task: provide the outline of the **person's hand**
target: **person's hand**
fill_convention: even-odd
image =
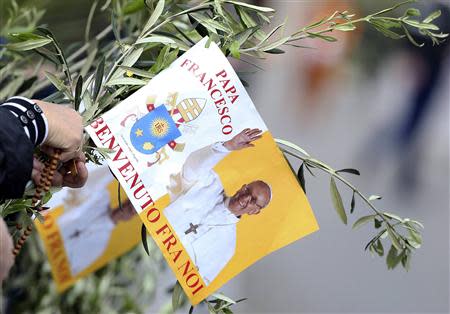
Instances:
[[[0,283],[7,277],[10,269],[14,263],[14,256],[12,252],[13,250],[13,243],[12,238],[8,231],[6,224],[2,218],[0,218],[0,257],[1,255],[0,262]]]
[[[232,151],[254,146],[252,142],[262,137],[261,133],[263,132],[259,129],[254,129],[246,128],[230,140],[225,142],[223,144],[227,149]]]
[[[78,152],[74,159],[64,163],[60,169],[54,173],[52,181],[52,186],[58,187],[65,186],[73,188],[79,188],[83,186],[86,182],[88,178],[88,171],[85,164],[85,158],[83,153]],[[39,184],[41,177],[42,172],[44,168],[44,164],[35,158],[34,157],[33,163],[32,178],[35,184]],[[74,163],[76,167],[76,171],[72,167]]]
[[[127,221],[133,218],[137,213],[134,208],[130,201],[131,200],[127,200],[122,204],[122,208],[119,207],[112,210],[110,214],[112,221],[116,224],[122,221]]]
[[[41,150],[52,155],[53,149],[58,148],[62,150],[61,159],[64,162],[74,158],[78,155],[82,144],[82,136],[83,130],[82,119],[79,113],[68,107],[63,105],[59,105],[37,100],[33,100],[42,110],[48,122],[48,135],[45,141],[41,147]]]

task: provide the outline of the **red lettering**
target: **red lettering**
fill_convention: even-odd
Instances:
[[[210,95],[213,100],[216,100],[214,94],[218,93],[220,98],[221,96],[222,98],[222,93],[219,89],[216,89],[212,90]]]
[[[229,115],[225,115],[221,117],[220,121],[222,125],[225,124],[223,121],[225,118],[228,118],[228,122],[226,123],[231,123],[231,117]]]
[[[222,133],[226,135],[230,134],[231,132],[232,134],[233,129],[231,125],[225,125],[222,129]]]
[[[199,68],[199,66],[195,63],[194,63],[189,67],[188,71],[190,71],[194,73],[195,75],[195,70],[196,72]]]
[[[224,114],[229,112],[229,108],[227,107],[223,107],[219,109],[218,110],[219,115],[224,115]],[[231,123],[231,118],[230,121]]]
[[[180,66],[181,67],[185,66],[186,65],[191,62],[190,60],[186,59],[185,59]]]
[[[129,172],[133,172],[134,171],[134,167],[132,165],[130,161],[126,161],[128,162],[124,164],[124,165],[119,168],[118,169],[120,173],[124,179],[127,177],[127,173]]]
[[[159,220],[160,216],[160,213],[158,209],[156,208],[152,208],[148,211],[147,215],[147,219],[150,223],[154,223]],[[154,214],[155,214],[153,218],[150,218],[150,215]]]
[[[196,286],[200,281],[200,280],[197,274],[195,273],[190,274],[188,277],[187,277],[185,281],[188,286],[188,287],[192,288]],[[192,278],[194,278],[195,282],[190,284],[189,281]]]
[[[179,251],[174,251],[169,253],[172,257],[172,261],[175,262],[176,262],[180,255],[181,255],[182,251],[183,250],[177,250]]]
[[[220,77],[219,76],[224,78],[228,75],[227,74],[225,70],[221,70],[220,72],[216,73],[216,77]]]
[[[178,268],[179,271],[184,265],[183,277],[187,274],[193,271],[193,267],[192,266],[189,270],[190,262],[191,261],[187,260],[186,263],[185,263]]]
[[[111,134],[111,132],[108,126],[105,123],[105,126],[104,126],[100,129],[95,132],[98,138],[102,141],[104,138],[104,136]]]
[[[99,118],[95,120],[95,121],[90,124],[91,127],[95,129],[100,125],[104,123],[104,121],[102,117],[99,117]]]
[[[201,285],[197,288],[197,289],[192,292],[192,295],[194,295],[205,286]]]

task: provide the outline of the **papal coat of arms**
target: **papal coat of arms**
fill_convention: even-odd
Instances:
[[[131,143],[136,150],[141,153],[147,155],[155,154],[158,161],[163,153],[166,146],[170,147],[173,151],[181,151],[185,148],[183,143],[177,143],[176,139],[182,135],[180,129],[181,126],[186,127],[202,113],[206,103],[206,99],[192,97],[183,99],[177,102],[178,93],[172,93],[163,104],[155,106],[154,101],[155,97],[149,97],[146,106],[148,112],[136,120],[132,126],[129,134]]]

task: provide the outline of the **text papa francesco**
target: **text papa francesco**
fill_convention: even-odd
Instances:
[[[199,65],[186,58],[180,65],[180,67],[185,69],[195,77],[202,85],[206,87],[210,97],[215,105],[220,118],[220,122],[222,126],[222,133],[227,135],[233,132],[232,119],[229,113],[229,105],[235,103],[239,96],[236,88],[228,77],[227,72],[223,69],[215,73],[213,77],[208,77],[208,75],[205,71],[201,70]]]

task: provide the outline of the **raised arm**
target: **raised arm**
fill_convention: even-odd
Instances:
[[[260,138],[261,138],[261,130],[246,128],[231,139],[222,143],[221,142],[210,145],[191,153],[185,161],[182,171],[182,176],[184,180],[190,181],[194,181],[203,175],[207,173],[230,152],[233,151],[255,146],[252,142]]]

